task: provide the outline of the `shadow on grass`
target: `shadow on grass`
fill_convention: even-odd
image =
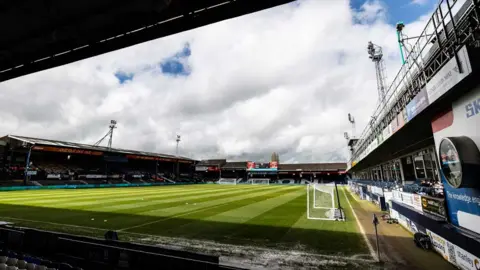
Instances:
[[[219,243],[273,248],[283,250],[297,250],[307,252],[334,255],[350,255],[369,254],[361,235],[353,232],[342,231],[343,228],[349,229],[345,223],[332,221],[309,221],[308,228],[300,228],[274,223],[281,223],[282,216],[270,216],[257,220],[257,224],[248,223],[231,223],[181,217],[164,217],[117,213],[108,213],[79,210],[0,204],[0,221],[7,221],[19,226],[102,238],[106,230],[118,230],[133,227],[119,232],[120,239],[125,235],[129,235],[129,239],[146,239],[149,235],[165,237],[176,237],[194,240],[209,240]],[[396,237],[396,241],[415,248],[411,238]],[[321,228],[324,222],[334,222],[335,226],[330,226],[328,230]],[[351,220],[350,226],[356,226]],[[199,213],[198,209],[192,212]],[[188,216],[188,212],[183,214]]]

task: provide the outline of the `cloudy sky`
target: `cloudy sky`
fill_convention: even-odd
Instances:
[[[176,133],[181,135],[180,154],[198,159],[215,158],[262,161],[268,160],[273,151],[279,153],[281,162],[329,162],[346,160],[347,154],[343,132],[353,133],[346,114],[352,113],[357,121],[357,134],[363,130],[377,103],[376,84],[374,66],[367,56],[366,47],[369,40],[384,47],[388,79],[395,76],[401,65],[394,25],[398,20],[407,23],[406,33],[413,35],[423,28],[426,17],[434,8],[435,0],[372,1],[358,0],[303,0],[292,4],[212,25],[45,71],[0,83],[0,133],[73,141],[92,144],[104,135],[111,119],[119,121],[114,137],[114,147],[174,154]]]

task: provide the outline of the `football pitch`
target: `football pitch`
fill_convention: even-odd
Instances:
[[[365,256],[368,252],[346,198],[353,200],[346,188],[339,187],[339,199],[345,213],[346,221],[307,220],[306,186],[258,185],[222,185],[206,184],[196,185],[126,188],[80,189],[41,190],[29,191],[13,191],[0,193],[0,220],[11,222],[17,226],[30,227],[89,236],[102,237],[107,230],[118,230],[120,240],[183,245],[187,250],[189,245],[198,247],[198,243],[207,243],[199,250],[208,253],[207,247],[222,245],[229,251],[234,247],[248,247],[282,251],[296,251],[312,254],[320,254],[340,257]],[[222,254],[218,249],[211,253]]]

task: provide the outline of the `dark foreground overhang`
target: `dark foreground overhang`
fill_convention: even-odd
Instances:
[[[69,63],[154,39],[163,37],[210,24],[292,2],[294,0],[238,0],[234,1],[216,0],[100,0],[67,1],[57,0],[48,1],[28,0],[14,1],[0,1],[0,71],[0,82],[24,75]]]

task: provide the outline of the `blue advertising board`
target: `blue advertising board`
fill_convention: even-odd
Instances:
[[[480,124],[480,114],[475,115],[469,114],[469,104],[480,99],[480,86],[477,87],[453,103],[451,109],[436,116],[432,122],[432,128],[434,135],[436,151],[439,160],[442,182],[444,186],[448,217],[452,224],[465,228],[480,234],[480,173],[477,172],[480,167],[480,137],[478,131]]]
[[[410,121],[421,112],[426,108],[428,107],[429,103],[428,96],[426,91],[424,87],[407,105],[406,108],[407,117],[408,121]]]

